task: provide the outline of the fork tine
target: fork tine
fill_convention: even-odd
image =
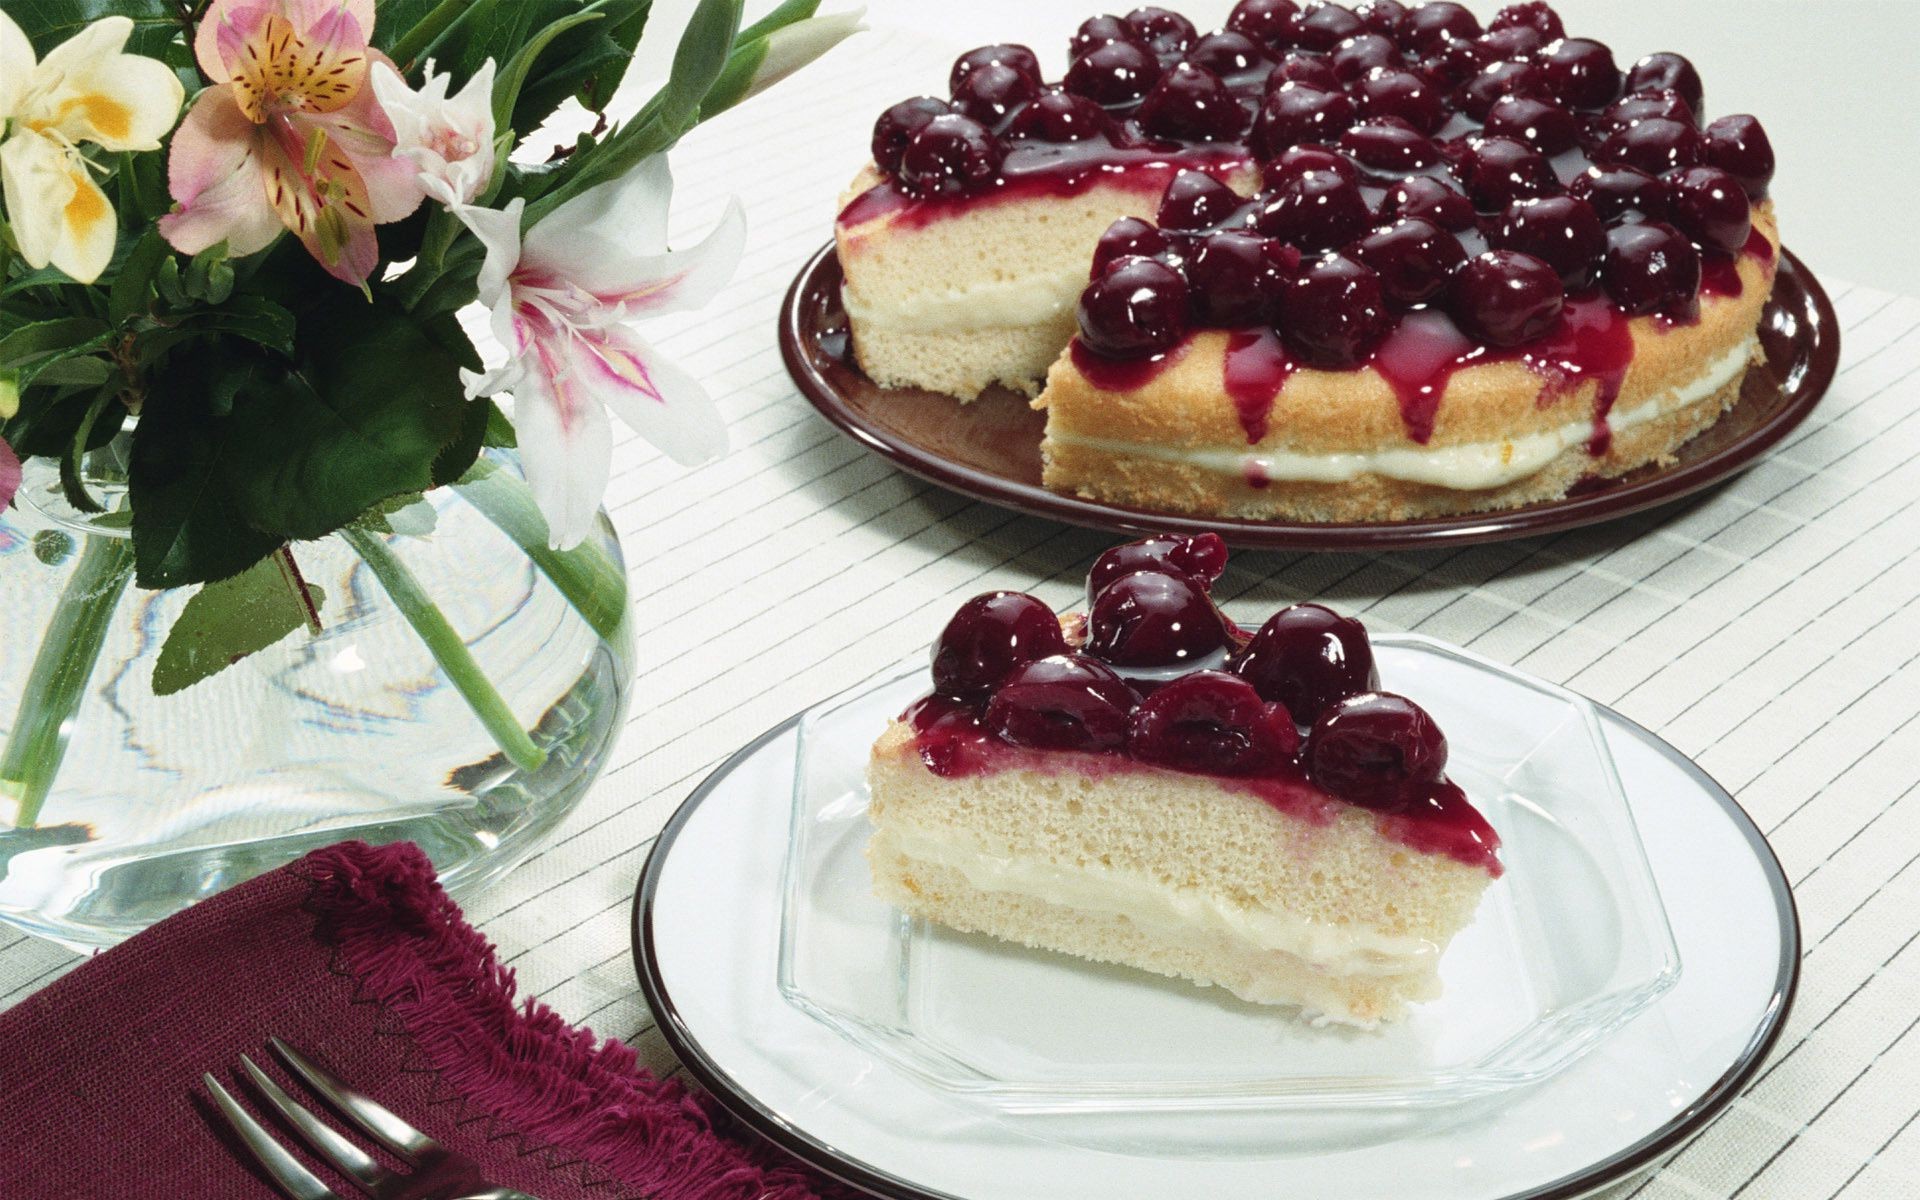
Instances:
[[[286,1119],[319,1157],[349,1176],[371,1195],[397,1178],[361,1150],[296,1102],[248,1057],[242,1054],[240,1061],[258,1091],[279,1114]]]
[[[203,1075],[203,1082],[229,1125],[279,1187],[294,1200],[344,1200],[310,1172],[275,1141],[259,1123],[239,1105],[211,1073]]]
[[[439,1149],[437,1143],[373,1100],[354,1091],[333,1075],[280,1039],[270,1038],[271,1046],[279,1057],[314,1090],[383,1146],[411,1164],[417,1164],[420,1155]]]

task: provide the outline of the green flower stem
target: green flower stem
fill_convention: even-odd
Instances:
[[[547,752],[536,745],[483,672],[465,644],[409,570],[397,558],[381,536],[351,525],[338,531],[371,570],[508,759],[522,770],[535,771],[546,762]]]
[[[15,720],[0,758],[0,793],[12,796],[19,805],[12,825],[19,830],[35,826],[65,754],[68,727],[76,716],[100,654],[113,615],[133,573],[134,558],[131,540],[99,535],[88,537],[75,574],[70,578],[36,654]]]
[[[603,638],[613,638],[629,612],[625,575],[591,539],[567,551],[551,550],[547,525],[525,484],[484,456],[454,485],[457,492],[518,545],[578,612]]]

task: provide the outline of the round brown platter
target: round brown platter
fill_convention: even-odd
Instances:
[[[1216,530],[1235,546],[1260,549],[1370,551],[1436,547],[1541,535],[1618,518],[1669,502],[1730,478],[1753,464],[1803,420],[1825,394],[1838,366],[1841,333],[1830,301],[1816,279],[1792,253],[1785,252],[1759,330],[1765,362],[1748,372],[1740,399],[1714,426],[1681,448],[1674,463],[1645,467],[1618,478],[1583,480],[1566,498],[1507,510],[1399,522],[1305,523],[1175,515],[1097,502],[1049,491],[1040,483],[1044,416],[1011,390],[994,388],[969,404],[922,390],[880,387],[863,375],[853,360],[840,295],[842,273],[832,243],[807,262],[785,296],[778,337],[787,369],[802,393],[839,430],[904,469],[957,492],[1028,514],[1126,534]]]

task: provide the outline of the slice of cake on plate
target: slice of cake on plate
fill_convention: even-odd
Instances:
[[[1089,614],[1063,622],[1033,596],[995,591],[967,602],[934,645],[932,692],[888,726],[870,759],[870,861],[878,895],[906,912],[953,928],[1222,987],[1249,1002],[1293,1005],[1320,1019],[1365,1026],[1403,1017],[1409,1004],[1438,995],[1438,959],[1500,873],[1497,835],[1445,772],[1446,740],[1429,716],[1409,699],[1381,690],[1364,627],[1315,604],[1290,606],[1249,636],[1216,610],[1208,590],[1225,566],[1224,544],[1211,536],[1151,538],[1106,552],[1089,575]]]

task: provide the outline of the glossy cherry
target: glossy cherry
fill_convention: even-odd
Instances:
[[[1019,664],[1068,651],[1057,617],[1047,605],[1029,594],[996,590],[972,598],[958,609],[934,644],[932,655],[932,677],[936,692],[957,697],[982,697]]]
[[[1698,164],[1702,159],[1704,138],[1691,125],[1669,119],[1654,118],[1639,121],[1606,137],[1593,153],[1597,163],[1630,165],[1653,175]]]
[[[1518,200],[1506,208],[1488,236],[1490,244],[1496,248],[1520,251],[1546,262],[1558,275],[1568,291],[1591,285],[1607,246],[1606,228],[1589,202],[1570,195]]]
[[[1293,0],[1239,0],[1227,18],[1226,29],[1246,36],[1272,49],[1282,49],[1298,45],[1300,8]]]
[[[1419,60],[1415,69],[1425,78],[1444,91],[1452,91],[1467,83],[1501,56],[1478,40],[1457,40],[1448,43],[1439,51]]]
[[[1554,194],[1562,189],[1558,177],[1545,156],[1532,146],[1511,137],[1495,136],[1473,142],[1455,169],[1480,210],[1490,212],[1501,211],[1516,200]]]
[[[1441,778],[1449,755],[1446,739],[1429,714],[1411,700],[1397,694],[1373,691],[1346,698],[1317,718],[1305,744],[1304,760],[1309,776],[1317,786],[1352,803],[1383,811],[1398,811],[1415,803],[1426,789]]]
[[[871,153],[876,164],[885,174],[892,175],[897,172],[901,156],[912,137],[936,117],[951,113],[952,109],[947,101],[931,97],[916,97],[896,103],[882,112],[874,127],[871,143]]]
[[[1059,144],[1089,140],[1109,132],[1112,127],[1112,119],[1103,107],[1091,99],[1055,88],[1045,90],[1015,114],[1005,130],[1005,137],[1030,139]]]
[[[1532,57],[1553,39],[1530,27],[1519,25],[1496,30],[1490,30],[1477,39],[1478,44],[1485,47],[1491,59],[1506,59],[1525,60]]]
[[[1347,39],[1333,48],[1328,57],[1329,63],[1337,79],[1343,83],[1351,83],[1376,68],[1399,68],[1404,63],[1398,48],[1392,39],[1375,32],[1363,32]]]
[[[1407,217],[1369,234],[1352,244],[1348,253],[1378,273],[1383,293],[1393,303],[1407,308],[1431,299],[1445,291],[1453,274],[1467,258],[1458,239],[1432,221],[1418,217]]]
[[[1306,266],[1289,283],[1282,299],[1282,320],[1278,328],[1284,341],[1304,363],[1333,370],[1359,365],[1391,329],[1395,319],[1387,303],[1379,276],[1370,268],[1349,257],[1335,253]]]
[[[1266,89],[1269,93],[1288,82],[1297,82],[1332,92],[1340,90],[1342,86],[1325,56],[1304,50],[1290,49],[1283,52],[1267,80]]]
[[[1338,147],[1354,160],[1375,174],[1398,180],[1440,161],[1440,152],[1433,140],[1395,117],[1364,120],[1341,135]]]
[[[1161,75],[1161,64],[1151,51],[1135,42],[1115,41],[1095,47],[1075,60],[1065,76],[1064,85],[1067,90],[1109,106],[1131,103],[1143,97]]]
[[[1150,258],[1162,255],[1169,249],[1171,242],[1167,235],[1150,223],[1139,218],[1125,217],[1114,222],[1100,237],[1094,250],[1090,279],[1096,279],[1103,275],[1110,264],[1119,259],[1134,256]]]
[[[1534,64],[1502,59],[1487,65],[1460,87],[1456,99],[1459,109],[1476,120],[1484,121],[1497,101],[1509,95],[1549,98],[1548,91],[1538,69]]]
[[[1043,74],[1037,57],[1029,47],[1017,44],[997,44],[980,47],[962,54],[955,62],[950,73],[949,93],[957,93],[967,76],[979,68],[991,65],[1007,66],[1025,75],[1037,86],[1043,83]]]
[[[1034,77],[1005,64],[986,64],[969,71],[954,92],[952,102],[958,111],[989,128],[997,128],[1019,107],[1034,99],[1042,88]]]
[[[1254,124],[1251,144],[1255,154],[1262,158],[1271,158],[1288,148],[1303,142],[1327,145],[1353,124],[1359,114],[1354,102],[1345,92],[1325,90],[1290,80],[1266,95]]]
[[[1388,117],[1403,120],[1422,133],[1430,133],[1440,128],[1448,115],[1444,98],[1439,90],[1418,74],[1391,68],[1376,68],[1354,82],[1351,90],[1362,113],[1369,117]]]
[[[1193,45],[1198,35],[1197,29],[1189,19],[1179,13],[1160,7],[1141,7],[1127,14],[1124,21],[1142,43],[1158,53],[1169,54],[1181,53]]]
[[[1276,612],[1234,657],[1228,670],[1250,682],[1263,699],[1283,704],[1300,724],[1312,725],[1329,707],[1350,696],[1379,688],[1379,680],[1369,639],[1362,622],[1317,604],[1297,604]]]
[[[1565,37],[1565,30],[1562,20],[1552,7],[1541,0],[1528,0],[1523,3],[1511,4],[1502,8],[1488,24],[1489,31],[1523,28],[1534,31],[1549,41]]]
[[[1606,107],[1595,118],[1593,128],[1599,135],[1599,144],[1606,136],[1644,120],[1655,119],[1673,120],[1689,126],[1696,124],[1695,111],[1679,92],[1668,88],[1650,91],[1630,93]]]
[[[1257,691],[1243,679],[1223,671],[1197,671],[1162,686],[1140,703],[1130,722],[1127,744],[1129,754],[1138,760],[1178,770],[1227,776],[1271,773],[1288,765],[1297,751],[1299,738],[1292,718],[1283,705],[1263,701]]]
[[[1579,123],[1572,113],[1554,101],[1524,96],[1503,96],[1490,107],[1485,118],[1485,132],[1490,136],[1507,136],[1523,141],[1548,156],[1557,155],[1573,148],[1579,139]]]
[[[1388,219],[1408,217],[1424,218],[1449,231],[1457,233],[1475,226],[1476,216],[1472,202],[1459,190],[1443,180],[1424,176],[1414,176],[1395,184],[1389,188],[1381,202],[1380,215]]]
[[[1223,77],[1231,77],[1252,71],[1268,60],[1262,45],[1246,35],[1228,30],[1203,35],[1186,52],[1185,61],[1205,68]]]
[[[1553,329],[1563,309],[1565,289],[1553,267],[1531,255],[1512,250],[1491,250],[1467,261],[1453,276],[1447,306],[1456,323],[1469,335],[1494,346],[1516,346],[1538,338]]]
[[[997,737],[1012,744],[1035,749],[1095,752],[1120,749],[1126,745],[1130,718],[1139,701],[1132,687],[1106,664],[1085,655],[1066,653],[1033,660],[1016,667],[999,683],[985,709],[984,726]]]
[[[1298,24],[1298,44],[1308,49],[1323,51],[1331,50],[1340,43],[1367,31],[1364,24],[1350,9],[1331,0],[1315,0],[1302,9]]]
[[[1398,0],[1368,0],[1355,6],[1354,11],[1368,30],[1395,38],[1408,11],[1405,5]]]
[[[1167,71],[1147,93],[1136,113],[1141,124],[1148,132],[1165,137],[1192,140],[1225,140],[1237,137],[1246,127],[1247,115],[1234,95],[1218,76],[1205,68],[1182,62]]]
[[[1182,273],[1164,263],[1145,258],[1129,258],[1116,261],[1083,291],[1076,313],[1081,342],[1096,354],[1114,358],[1141,358],[1163,351],[1180,341],[1187,329],[1188,289]]]
[[[1607,252],[1602,265],[1601,282],[1614,303],[1630,314],[1662,313],[1677,319],[1689,319],[1696,313],[1701,267],[1698,253],[1689,239],[1669,224],[1651,221],[1617,226],[1609,231]]]
[[[1331,171],[1308,171],[1289,178],[1271,192],[1253,219],[1258,232],[1290,242],[1304,251],[1321,251],[1344,245],[1367,229],[1374,220],[1361,189],[1347,178]]]
[[[1410,8],[1401,23],[1399,34],[1402,45],[1410,51],[1425,56],[1441,52],[1449,42],[1476,38],[1482,31],[1479,21],[1467,8],[1450,0],[1434,0]]]
[[[1607,46],[1593,39],[1563,37],[1543,48],[1536,57],[1541,79],[1550,94],[1571,108],[1598,109],[1611,101],[1620,93],[1621,75]]]
[[[1709,166],[1695,166],[1674,172],[1665,177],[1671,222],[1699,244],[1736,254],[1745,246],[1751,229],[1751,206],[1741,182],[1725,170]]]
[[[1222,230],[1207,235],[1199,242],[1185,263],[1193,312],[1200,325],[1228,328],[1270,324],[1276,317],[1287,280],[1298,270],[1300,250],[1282,241],[1243,230]]]
[[[1119,42],[1138,42],[1138,34],[1122,18],[1112,15],[1099,15],[1087,19],[1078,28],[1070,40],[1070,55],[1076,60],[1098,47]]]
[[[1361,182],[1361,175],[1352,160],[1344,154],[1324,145],[1303,144],[1290,147],[1268,162],[1264,172],[1266,188],[1271,191],[1288,180],[1311,171],[1330,171],[1357,184]]]
[[[1625,88],[1630,93],[1671,90],[1679,94],[1694,112],[1700,112],[1703,104],[1703,87],[1701,79],[1693,64],[1681,54],[1661,52],[1646,56],[1635,63],[1626,75]]]
[[[1244,204],[1244,200],[1227,185],[1204,171],[1182,170],[1169,185],[1158,208],[1156,220],[1165,229],[1196,230],[1214,227],[1228,221]]]
[[[1708,162],[1737,178],[1752,199],[1765,198],[1775,167],[1774,153],[1764,129],[1756,118],[1747,114],[1735,114],[1719,118],[1710,123],[1705,130],[1705,155]]]
[[[1608,223],[1634,223],[1642,220],[1663,218],[1667,210],[1666,185],[1658,178],[1637,168],[1620,165],[1592,167],[1576,176],[1568,185],[1569,193],[1588,202],[1602,221]]]
[[[1206,533],[1197,535],[1163,534],[1108,548],[1097,558],[1087,574],[1087,597],[1090,605],[1105,587],[1121,577],[1140,571],[1155,571],[1182,575],[1206,591],[1224,573],[1228,560],[1228,549],[1218,533]]]
[[[1141,570],[1123,575],[1102,587],[1089,608],[1086,651],[1116,666],[1145,667],[1190,664],[1207,657],[1228,644],[1227,625],[1202,586],[1186,576],[1158,570]]]
[[[995,180],[1005,154],[1005,146],[977,121],[958,114],[936,116],[911,137],[899,161],[898,181],[903,190],[920,197],[957,196],[979,191]]]

